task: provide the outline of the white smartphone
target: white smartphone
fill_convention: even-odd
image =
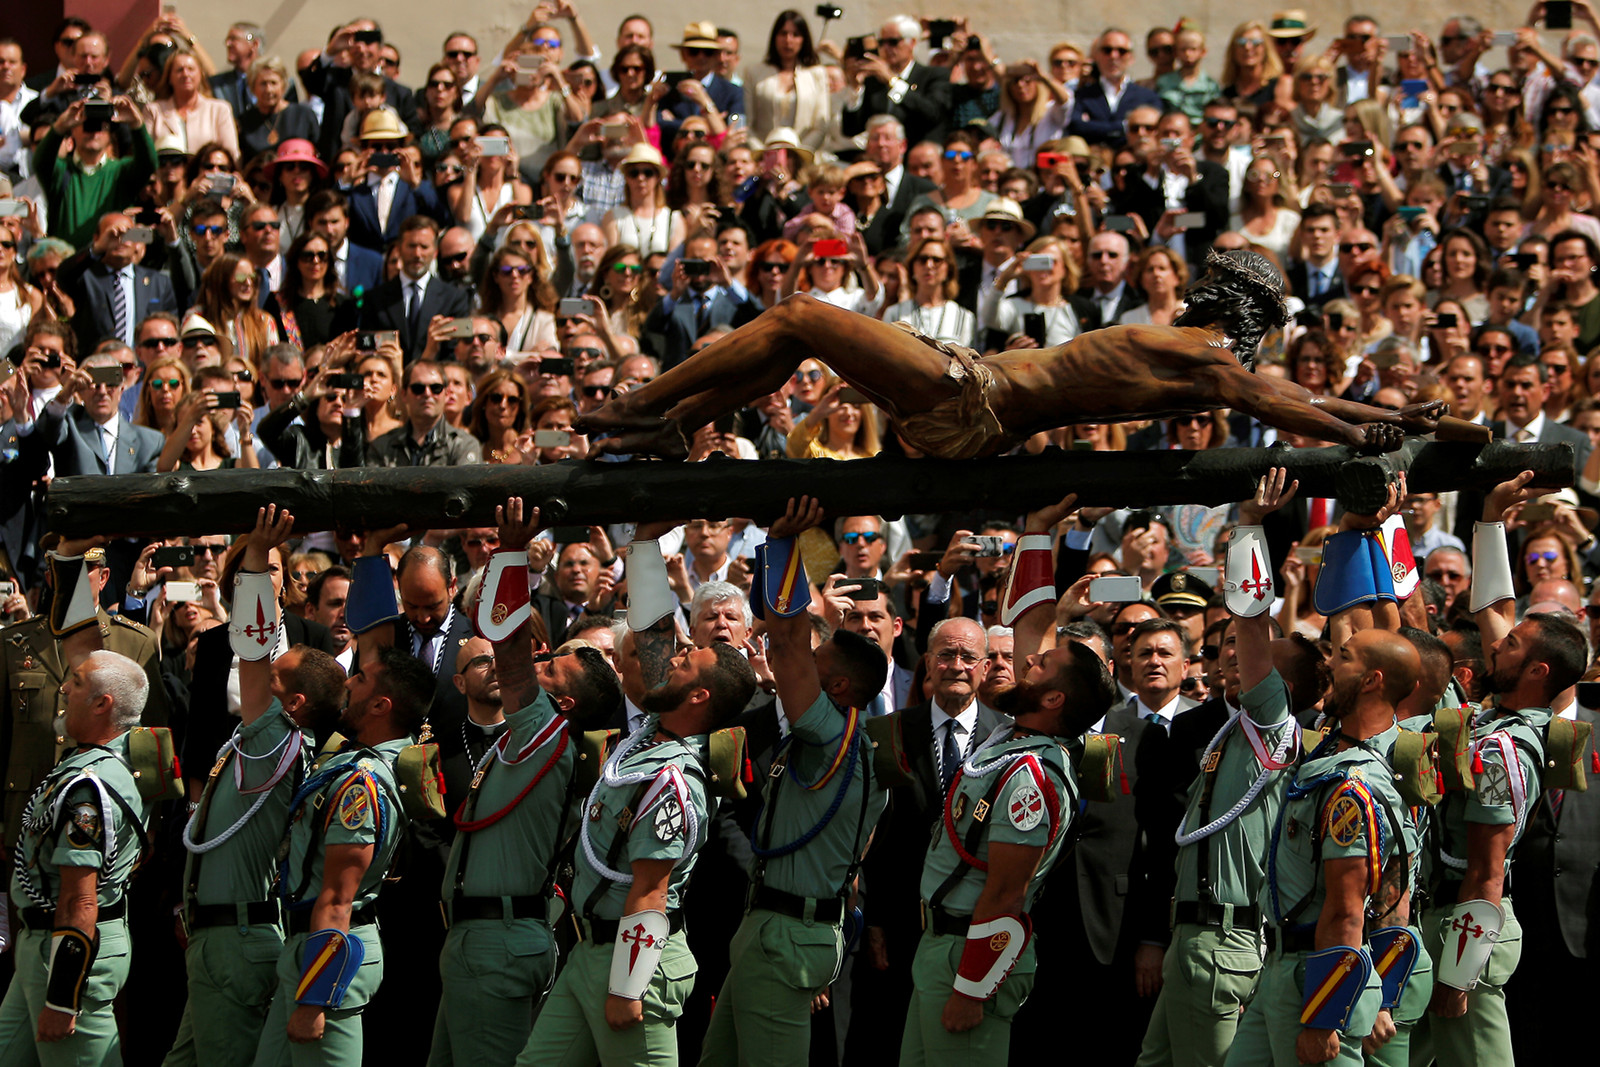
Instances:
[[[1295,555],[1302,563],[1311,564],[1320,564],[1322,553],[1322,546],[1299,546],[1294,551]]]
[[[189,581],[167,581],[165,585],[165,599],[170,603],[199,601],[200,597],[199,586],[197,582]]]
[[[1131,575],[1108,575],[1092,579],[1089,586],[1089,600],[1096,603],[1129,602],[1141,600],[1143,591],[1139,577]]]
[[[1026,257],[1023,263],[1023,269],[1029,271],[1049,271],[1054,269],[1055,263],[1055,258],[1048,254],[1034,254]]]
[[[571,435],[568,431],[552,430],[537,430],[534,434],[534,447],[541,448],[565,447],[571,444]]]
[[[592,304],[586,298],[561,298],[558,304],[557,314],[563,318],[580,316],[590,314],[594,309]]]
[[[1206,220],[1204,212],[1186,212],[1175,216],[1173,222],[1174,226],[1181,230],[1196,229],[1204,226]]]
[[[20,199],[0,199],[0,218],[6,218],[10,217],[25,218],[29,213],[29,208],[27,203]]]
[[[1490,44],[1491,48],[1498,48],[1509,47],[1516,44],[1518,39],[1518,34],[1514,31],[1499,31],[1492,34]]]
[[[482,157],[501,157],[508,156],[510,151],[509,138],[502,136],[484,136],[475,138]]]
[[[1414,45],[1414,41],[1410,35],[1385,35],[1383,39],[1387,42],[1388,50],[1392,53],[1405,53],[1411,51]]]
[[[1218,587],[1221,575],[1221,568],[1213,566],[1191,566],[1186,568],[1186,572],[1197,580],[1203,582],[1214,590]]]
[[[523,53],[516,58],[516,68],[520,71],[532,73],[540,71],[546,63],[546,58],[542,55],[530,53]]]

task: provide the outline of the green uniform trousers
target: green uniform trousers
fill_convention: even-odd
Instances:
[[[945,1031],[941,1015],[950,996],[966,940],[964,936],[929,931],[922,934],[912,964],[913,990],[907,1014],[900,1059],[901,1067],[919,1067],[924,1064],[957,1067],[1001,1067],[1008,1063],[1012,1020],[1032,989],[1037,965],[1034,945],[1031,940],[994,996],[985,1002],[983,1022],[971,1031],[955,1034]]]
[[[671,935],[643,999],[643,1022],[619,1033],[610,1029],[605,1020],[613,946],[611,940],[598,945],[586,939],[576,946],[558,978],[516,1063],[522,1067],[570,1067],[673,1067],[678,1061],[676,1022],[693,987],[698,966],[682,932]]]
[[[440,956],[442,995],[434,1027],[428,1067],[493,1067],[511,1063],[527,1044],[541,998],[550,989],[558,954],[547,922],[534,919],[470,919],[451,925]]]
[[[352,927],[351,934],[361,939],[366,953],[357,974],[348,986],[340,1007],[325,1011],[324,1036],[321,1040],[302,1044],[291,1042],[287,1034],[288,1019],[296,1007],[295,994],[302,972],[303,947],[309,935],[304,933],[292,935],[286,941],[277,963],[277,987],[261,1036],[254,1067],[315,1067],[320,1064],[335,1067],[362,1067],[362,1012],[380,986],[383,976],[383,953],[378,928],[374,923]]]
[[[1299,1067],[1295,1044],[1301,1031],[1300,1017],[1304,1001],[1305,953],[1269,953],[1261,973],[1261,979],[1240,1023],[1225,1061],[1226,1067],[1257,1067],[1269,1064],[1279,1067]],[[1355,1067],[1363,1062],[1362,1041],[1371,1031],[1381,1006],[1381,983],[1374,972],[1370,977],[1366,988],[1351,1011],[1349,1024],[1340,1036],[1340,1048],[1336,1058],[1327,1062],[1343,1067]]]
[[[112,1002],[127,978],[130,958],[126,919],[116,919],[98,923],[99,948],[84,992],[74,1034],[60,1042],[36,1043],[37,1020],[45,1005],[52,931],[24,929],[17,936],[15,947],[15,973],[0,1008],[0,1067],[86,1067],[121,1067],[121,1048]]]
[[[1425,947],[1419,954],[1416,966],[1401,995],[1400,1002],[1391,1014],[1396,1026],[1396,1035],[1375,1053],[1368,1054],[1365,1058],[1369,1067],[1408,1067],[1412,1034],[1418,1023],[1425,1015],[1432,996],[1433,984],[1432,962]],[[1412,927],[1412,932],[1420,945],[1424,944],[1420,928]]]
[[[1139,1067],[1215,1067],[1223,1062],[1261,968],[1259,933],[1255,930],[1186,924],[1177,925],[1163,961],[1162,984],[1137,1063]]]
[[[804,1067],[809,1061],[811,1001],[833,981],[843,953],[843,939],[840,925],[805,921],[765,910],[755,910],[746,915],[729,947],[730,969],[717,999],[699,1063],[701,1067],[768,1065],[775,1067]]]
[[[253,1062],[277,983],[276,966],[283,947],[283,933],[277,925],[207,927],[191,932],[185,954],[188,996],[173,1045],[162,1067],[228,1067]]]
[[[1510,1067],[1514,1062],[1504,988],[1520,960],[1522,933],[1509,897],[1502,899],[1505,922],[1476,987],[1468,993],[1466,1014],[1453,1020],[1426,1014],[1412,1033],[1410,1062],[1423,1065],[1436,1061],[1439,1067]],[[1423,915],[1421,927],[1427,952],[1437,961],[1445,947],[1444,926],[1449,922],[1450,908],[1429,908]]]

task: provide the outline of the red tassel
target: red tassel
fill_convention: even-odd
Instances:
[[[1591,764],[1592,772],[1596,774],[1600,774],[1600,752],[1591,748]]]
[[[1120,786],[1122,795],[1129,795],[1131,790],[1128,776],[1126,772],[1122,746],[1120,740],[1117,743],[1117,752],[1119,768],[1120,782]]]
[[[744,759],[741,773],[742,781],[746,784],[752,784],[754,779],[752,763],[747,754]]]
[[[1445,782],[1442,770],[1436,767],[1435,775],[1436,783],[1436,791],[1442,795],[1445,790]]]
[[[1484,773],[1485,769],[1483,761],[1481,757],[1481,752],[1475,748],[1473,753],[1472,770],[1475,775],[1480,775]]]
[[[1120,773],[1120,781],[1121,793],[1128,796],[1131,792],[1129,780],[1125,770]]]

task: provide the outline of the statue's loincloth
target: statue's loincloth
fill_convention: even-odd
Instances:
[[[957,393],[940,401],[927,411],[897,418],[896,425],[902,437],[920,451],[931,457],[945,459],[979,458],[1000,454],[1020,443],[1021,439],[1007,432],[992,409],[990,396],[995,384],[994,373],[972,349],[939,341],[922,333],[905,322],[893,324],[946,356],[949,361],[946,375],[959,386]]]

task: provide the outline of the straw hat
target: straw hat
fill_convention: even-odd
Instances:
[[[361,123],[360,140],[403,140],[409,133],[398,117],[389,107],[379,107],[368,113]]]
[[[1013,200],[1003,197],[996,197],[988,206],[981,218],[982,221],[993,220],[1011,222],[1021,229],[1024,244],[1035,236],[1036,227],[1024,217],[1021,207]]]
[[[813,158],[813,152],[799,144],[797,133],[793,128],[780,126],[772,129],[764,142],[760,155],[772,149],[784,149],[798,157],[803,165],[809,165]]]
[[[686,48],[721,49],[716,24],[709,21],[697,21],[686,26],[683,33],[683,40],[675,47]]]
[[[647,165],[654,167],[660,176],[665,176],[666,167],[659,151],[651,145],[641,142],[632,146],[627,155],[618,163],[618,170],[624,171],[632,166]]]

